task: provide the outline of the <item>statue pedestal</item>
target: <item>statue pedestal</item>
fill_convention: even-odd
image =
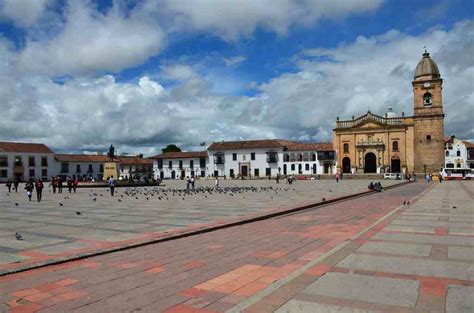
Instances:
[[[106,180],[112,176],[116,179],[118,180],[118,164],[115,162],[107,162],[105,163],[104,164],[104,168],[103,179],[105,179]]]

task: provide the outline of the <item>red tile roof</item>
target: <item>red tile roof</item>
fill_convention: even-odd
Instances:
[[[106,155],[96,155],[76,154],[55,154],[55,159],[60,162],[109,162],[110,160],[108,156]]]
[[[150,157],[150,159],[183,159],[196,158],[207,157],[208,155],[207,151],[190,151],[188,152],[170,152]]]
[[[0,142],[0,152],[7,152],[28,153],[55,153],[45,145],[44,144],[30,143],[8,142]]]
[[[468,141],[463,141],[464,145],[465,143],[466,148],[474,148],[474,143],[472,143]]]
[[[119,159],[119,163],[122,165],[153,165],[153,161],[152,159],[136,157],[122,157]]]
[[[334,149],[332,143],[321,143],[299,142],[276,139],[270,139],[266,140],[259,140],[239,141],[217,142],[212,143],[209,147],[209,150],[228,150],[245,149],[268,148],[282,148],[286,151],[333,151]]]

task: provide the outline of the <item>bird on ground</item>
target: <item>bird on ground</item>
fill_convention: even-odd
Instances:
[[[118,199],[118,202],[122,202],[122,200],[120,199]]]
[[[59,204],[62,208],[63,204],[63,203],[59,203]]]
[[[15,234],[16,239],[19,240],[23,240],[23,238],[21,234],[17,232]]]
[[[325,200],[327,199],[323,197],[321,200],[323,202],[327,201]]]
[[[96,201],[96,198],[93,198],[93,201]]]
[[[406,201],[405,202],[404,200],[403,205],[406,205]]]
[[[456,209],[457,207],[458,206],[453,206],[453,209]]]
[[[82,215],[82,213],[78,211],[76,211],[76,215]]]
[[[15,206],[18,206],[20,204],[16,203],[15,202]]]

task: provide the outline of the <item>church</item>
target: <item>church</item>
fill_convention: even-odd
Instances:
[[[403,113],[398,117],[390,107],[384,116],[374,114],[369,111],[364,115],[348,120],[341,120],[337,117],[336,126],[333,131],[333,142],[337,157],[337,172],[357,174],[362,173],[383,173],[387,172],[414,173],[438,173],[444,166],[444,116],[442,101],[442,79],[437,65],[431,58],[429,53],[425,50],[416,68],[414,78],[412,82],[413,92],[413,116],[407,116]]]

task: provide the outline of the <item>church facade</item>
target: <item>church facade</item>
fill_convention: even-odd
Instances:
[[[413,116],[406,116],[403,112],[400,117],[389,108],[387,113],[383,116],[374,114],[369,111],[364,115],[350,120],[337,120],[333,133],[333,142],[337,157],[338,171],[344,173],[381,173],[388,172],[413,173],[429,173],[438,172],[444,165],[444,116],[442,101],[442,79],[437,65],[426,50],[416,68],[413,83],[413,103],[414,111]]]

